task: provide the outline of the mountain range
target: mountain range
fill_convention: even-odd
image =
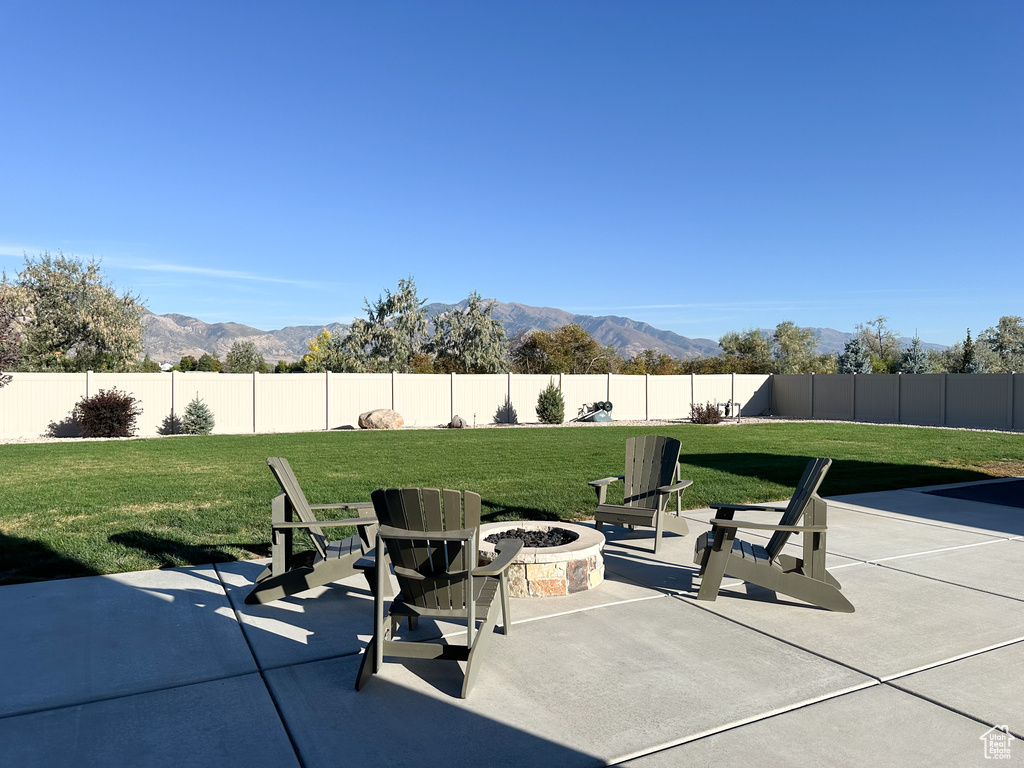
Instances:
[[[155,362],[177,363],[184,354],[199,357],[205,353],[217,354],[222,360],[235,341],[251,341],[259,353],[271,364],[278,360],[295,361],[308,351],[307,342],[325,328],[333,333],[347,333],[348,326],[337,322],[320,325],[291,326],[276,330],[266,331],[238,323],[207,323],[195,318],[175,313],[158,315],[147,312],[143,319],[145,350]],[[559,309],[493,301],[492,316],[501,321],[510,337],[522,332],[553,329],[570,323],[577,323],[602,345],[611,345],[626,359],[645,349],[653,349],[681,359],[717,355],[721,351],[716,339],[690,338],[624,317],[579,315]],[[818,328],[818,352],[839,352],[855,334],[827,328]],[[449,310],[452,305],[435,303],[424,306],[430,318]],[[941,345],[925,343],[923,347],[942,349]],[[901,345],[907,346],[911,339],[901,339]],[[466,302],[462,302],[455,307],[464,307]]]

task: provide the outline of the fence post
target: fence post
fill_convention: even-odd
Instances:
[[[611,397],[611,381],[612,373],[608,372],[606,375],[606,401],[610,401]]]
[[[1013,372],[1010,373],[1006,374],[1008,379],[1007,413],[1007,429],[1012,430],[1013,426],[1014,392]]]
[[[393,370],[391,373],[391,410],[396,410],[395,388],[396,384],[396,371]]]
[[[331,382],[329,369],[325,369],[325,430],[330,431],[330,386]]]
[[[813,371],[810,375],[809,400],[810,400],[809,405],[810,419],[814,420],[814,375]]]
[[[693,411],[692,410],[695,403],[695,380],[696,374],[691,371],[690,378],[690,384],[691,388],[690,395],[690,407],[689,411],[692,416]]]
[[[449,424],[454,417],[456,413],[454,406],[455,402],[455,372],[450,372],[450,407]]]
[[[649,388],[650,374],[644,374],[645,378],[645,421],[650,419],[649,412]]]
[[[93,373],[90,369],[85,372],[85,393],[86,399],[92,395],[90,388],[90,375]]]

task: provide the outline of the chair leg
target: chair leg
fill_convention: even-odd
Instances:
[[[734,537],[734,531],[729,529],[715,529],[715,535],[714,544],[706,548],[701,575],[702,579],[697,598],[699,600],[712,601],[716,599],[731,553]]]
[[[503,632],[506,636],[510,634],[510,628],[511,624],[510,611],[509,591],[507,583],[507,572],[502,572],[499,583],[500,589],[500,595],[502,612]]]
[[[465,699],[474,682],[492,637],[496,619],[496,615],[493,610],[488,613],[488,618],[475,634],[475,640],[468,653],[466,672],[461,697]]]
[[[373,674],[378,671],[375,667],[376,647],[376,637],[373,637],[368,645],[362,657],[355,685],[355,690],[359,691],[366,683]]]

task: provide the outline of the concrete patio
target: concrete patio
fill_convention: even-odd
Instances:
[[[660,766],[764,763],[776,765],[986,765],[985,736],[994,725],[1010,727],[1010,765],[1024,761],[1024,509],[936,496],[915,489],[829,498],[829,565],[857,612],[837,615],[730,580],[716,602],[696,602],[697,572],[691,563],[694,538],[706,529],[711,510],[689,511],[690,536],[668,536],[658,558],[651,553],[651,533],[607,529],[606,582],[594,590],[567,597],[513,600],[513,632],[497,637],[469,699],[457,699],[462,677],[455,662],[389,662],[358,695],[352,687],[372,622],[372,599],[359,579],[260,607],[242,603],[261,563],[242,562],[1,587],[0,764],[15,766],[302,766],[309,768],[374,765]],[[458,631],[456,627],[422,622],[415,635],[427,638]]]

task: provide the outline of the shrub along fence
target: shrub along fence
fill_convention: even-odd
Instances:
[[[772,377],[772,414],[783,418],[820,419],[1010,430],[1024,430],[1024,374],[903,374],[899,375],[807,374],[803,375],[776,375]]]
[[[470,424],[538,422],[535,408],[539,394],[551,381],[563,391],[566,419],[574,418],[585,403],[612,401],[615,420],[689,418],[691,403],[739,402],[745,415],[767,412],[771,401],[770,375],[682,375],[676,376],[483,374],[479,375],[377,374],[227,374],[194,372],[148,373],[13,373],[11,383],[0,391],[0,437],[32,437],[44,434],[75,435],[69,416],[77,400],[115,387],[138,398],[143,409],[137,423],[139,435],[155,435],[168,430],[172,420],[181,418],[188,403],[197,396],[211,408],[215,421],[214,434],[311,431],[355,426],[360,412],[389,407],[399,412],[408,426],[432,426],[448,423],[456,413]]]

